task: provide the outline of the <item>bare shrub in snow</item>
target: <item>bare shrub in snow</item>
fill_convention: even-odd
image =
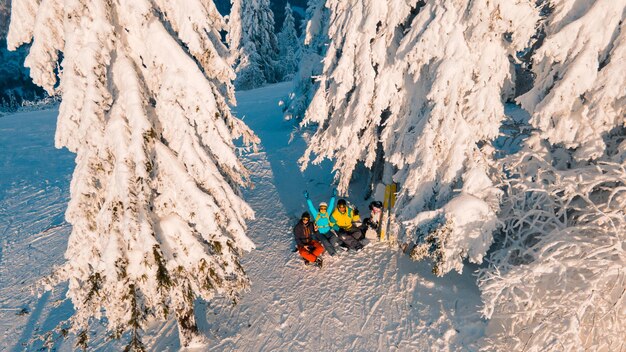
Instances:
[[[444,271],[442,267],[446,265],[447,261],[447,257],[445,249],[449,247],[449,243],[450,236],[453,232],[454,224],[454,220],[450,218],[446,219],[445,217],[436,217],[423,228],[418,231],[416,244],[409,253],[410,257],[414,260],[422,260],[429,257],[434,262],[432,271],[435,275],[439,276],[443,275]]]
[[[150,316],[162,319],[172,316],[178,321],[181,344],[187,346],[200,341],[193,313],[194,300],[198,297],[209,300],[217,293],[234,298],[249,282],[238,260],[242,250],[249,250],[255,246],[246,236],[246,219],[254,216],[252,210],[240,197],[238,187],[248,184],[247,172],[237,157],[232,140],[241,136],[247,144],[258,140],[245,124],[231,115],[228,105],[234,98],[231,82],[235,75],[226,60],[228,50],[221,44],[219,31],[225,28],[223,20],[211,1],[158,1],[136,0],[106,1],[14,0],[8,40],[11,49],[33,40],[26,62],[34,81],[52,94],[59,91],[62,95],[56,134],[56,147],[66,147],[77,154],[66,218],[73,225],[66,253],[67,262],[51,276],[50,286],[69,280],[68,296],[74,304],[72,331],[78,334],[79,345],[86,346],[89,323],[104,317],[113,336],[118,337],[130,330],[130,349],[141,349],[140,332]],[[59,84],[56,73],[59,53],[63,53]]]
[[[567,154],[558,148],[549,153],[538,136],[532,136],[530,144],[534,146],[507,160],[507,168],[513,177],[508,182],[507,192],[500,216],[505,223],[502,242],[491,256],[489,268],[481,270],[479,280],[484,303],[484,315],[490,319],[485,345],[487,350],[522,350],[535,351],[558,350],[573,351],[580,350],[611,351],[623,349],[623,338],[626,334],[626,190],[626,167],[625,163],[607,161],[581,164],[571,168],[558,168],[553,166],[554,161]]]

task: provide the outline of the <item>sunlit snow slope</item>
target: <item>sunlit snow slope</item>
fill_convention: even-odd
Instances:
[[[305,208],[302,190],[308,190],[314,202],[327,201],[331,191],[330,163],[311,167],[304,174],[300,173],[296,162],[305,148],[303,137],[297,134],[289,143],[294,127],[293,122],[283,121],[277,101],[289,92],[290,85],[285,83],[239,93],[236,113],[263,139],[259,153],[244,153],[245,164],[251,170],[255,187],[244,192],[245,198],[255,210],[256,220],[249,222],[249,235],[258,248],[246,254],[242,263],[252,281],[252,286],[236,306],[224,299],[198,303],[197,316],[200,327],[211,343],[201,350],[231,351],[321,351],[342,350],[365,351],[444,351],[475,350],[474,341],[483,334],[485,323],[478,314],[479,294],[473,275],[467,271],[462,275],[451,273],[442,278],[435,278],[426,262],[418,265],[383,243],[374,243],[357,253],[344,253],[337,257],[326,257],[324,269],[305,267],[297,254],[292,252],[291,227]],[[62,219],[67,199],[73,156],[67,152],[54,150],[52,146],[56,111],[42,111],[0,117],[0,350],[32,350],[42,345],[34,339],[70,315],[72,306],[62,299],[63,289],[37,297],[30,295],[31,284],[50,271],[51,265],[62,261],[68,226]],[[179,350],[176,324],[155,323],[143,339],[147,347],[153,351]],[[118,350],[123,342],[109,342],[97,337],[92,345],[97,350]],[[363,209],[367,208],[362,196],[365,191],[355,186],[351,191],[351,201]],[[73,337],[55,342],[57,350],[72,350]],[[27,314],[18,314],[25,307]]]

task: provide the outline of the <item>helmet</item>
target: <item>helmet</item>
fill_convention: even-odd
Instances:
[[[328,207],[328,204],[325,202],[321,202],[319,205],[320,209],[322,207]]]
[[[310,216],[309,212],[306,212],[306,211],[302,213],[301,218],[301,219],[305,219],[305,218],[310,220],[311,217]]]
[[[383,203],[380,201],[372,201],[369,205],[369,209],[372,210],[373,208],[382,209],[383,207]]]

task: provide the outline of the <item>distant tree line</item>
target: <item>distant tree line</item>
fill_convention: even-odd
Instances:
[[[22,104],[23,100],[35,100],[45,96],[45,92],[33,83],[29,76],[29,70],[23,66],[24,59],[28,53],[28,47],[25,46],[14,52],[7,51],[6,38],[10,17],[10,0],[0,0],[0,111],[11,111]]]

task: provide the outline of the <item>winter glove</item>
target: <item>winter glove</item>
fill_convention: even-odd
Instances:
[[[338,190],[334,189],[332,191],[332,196],[336,196],[337,195],[337,191]]]
[[[309,195],[308,191],[305,190],[303,193],[305,198],[308,199],[309,199]]]

